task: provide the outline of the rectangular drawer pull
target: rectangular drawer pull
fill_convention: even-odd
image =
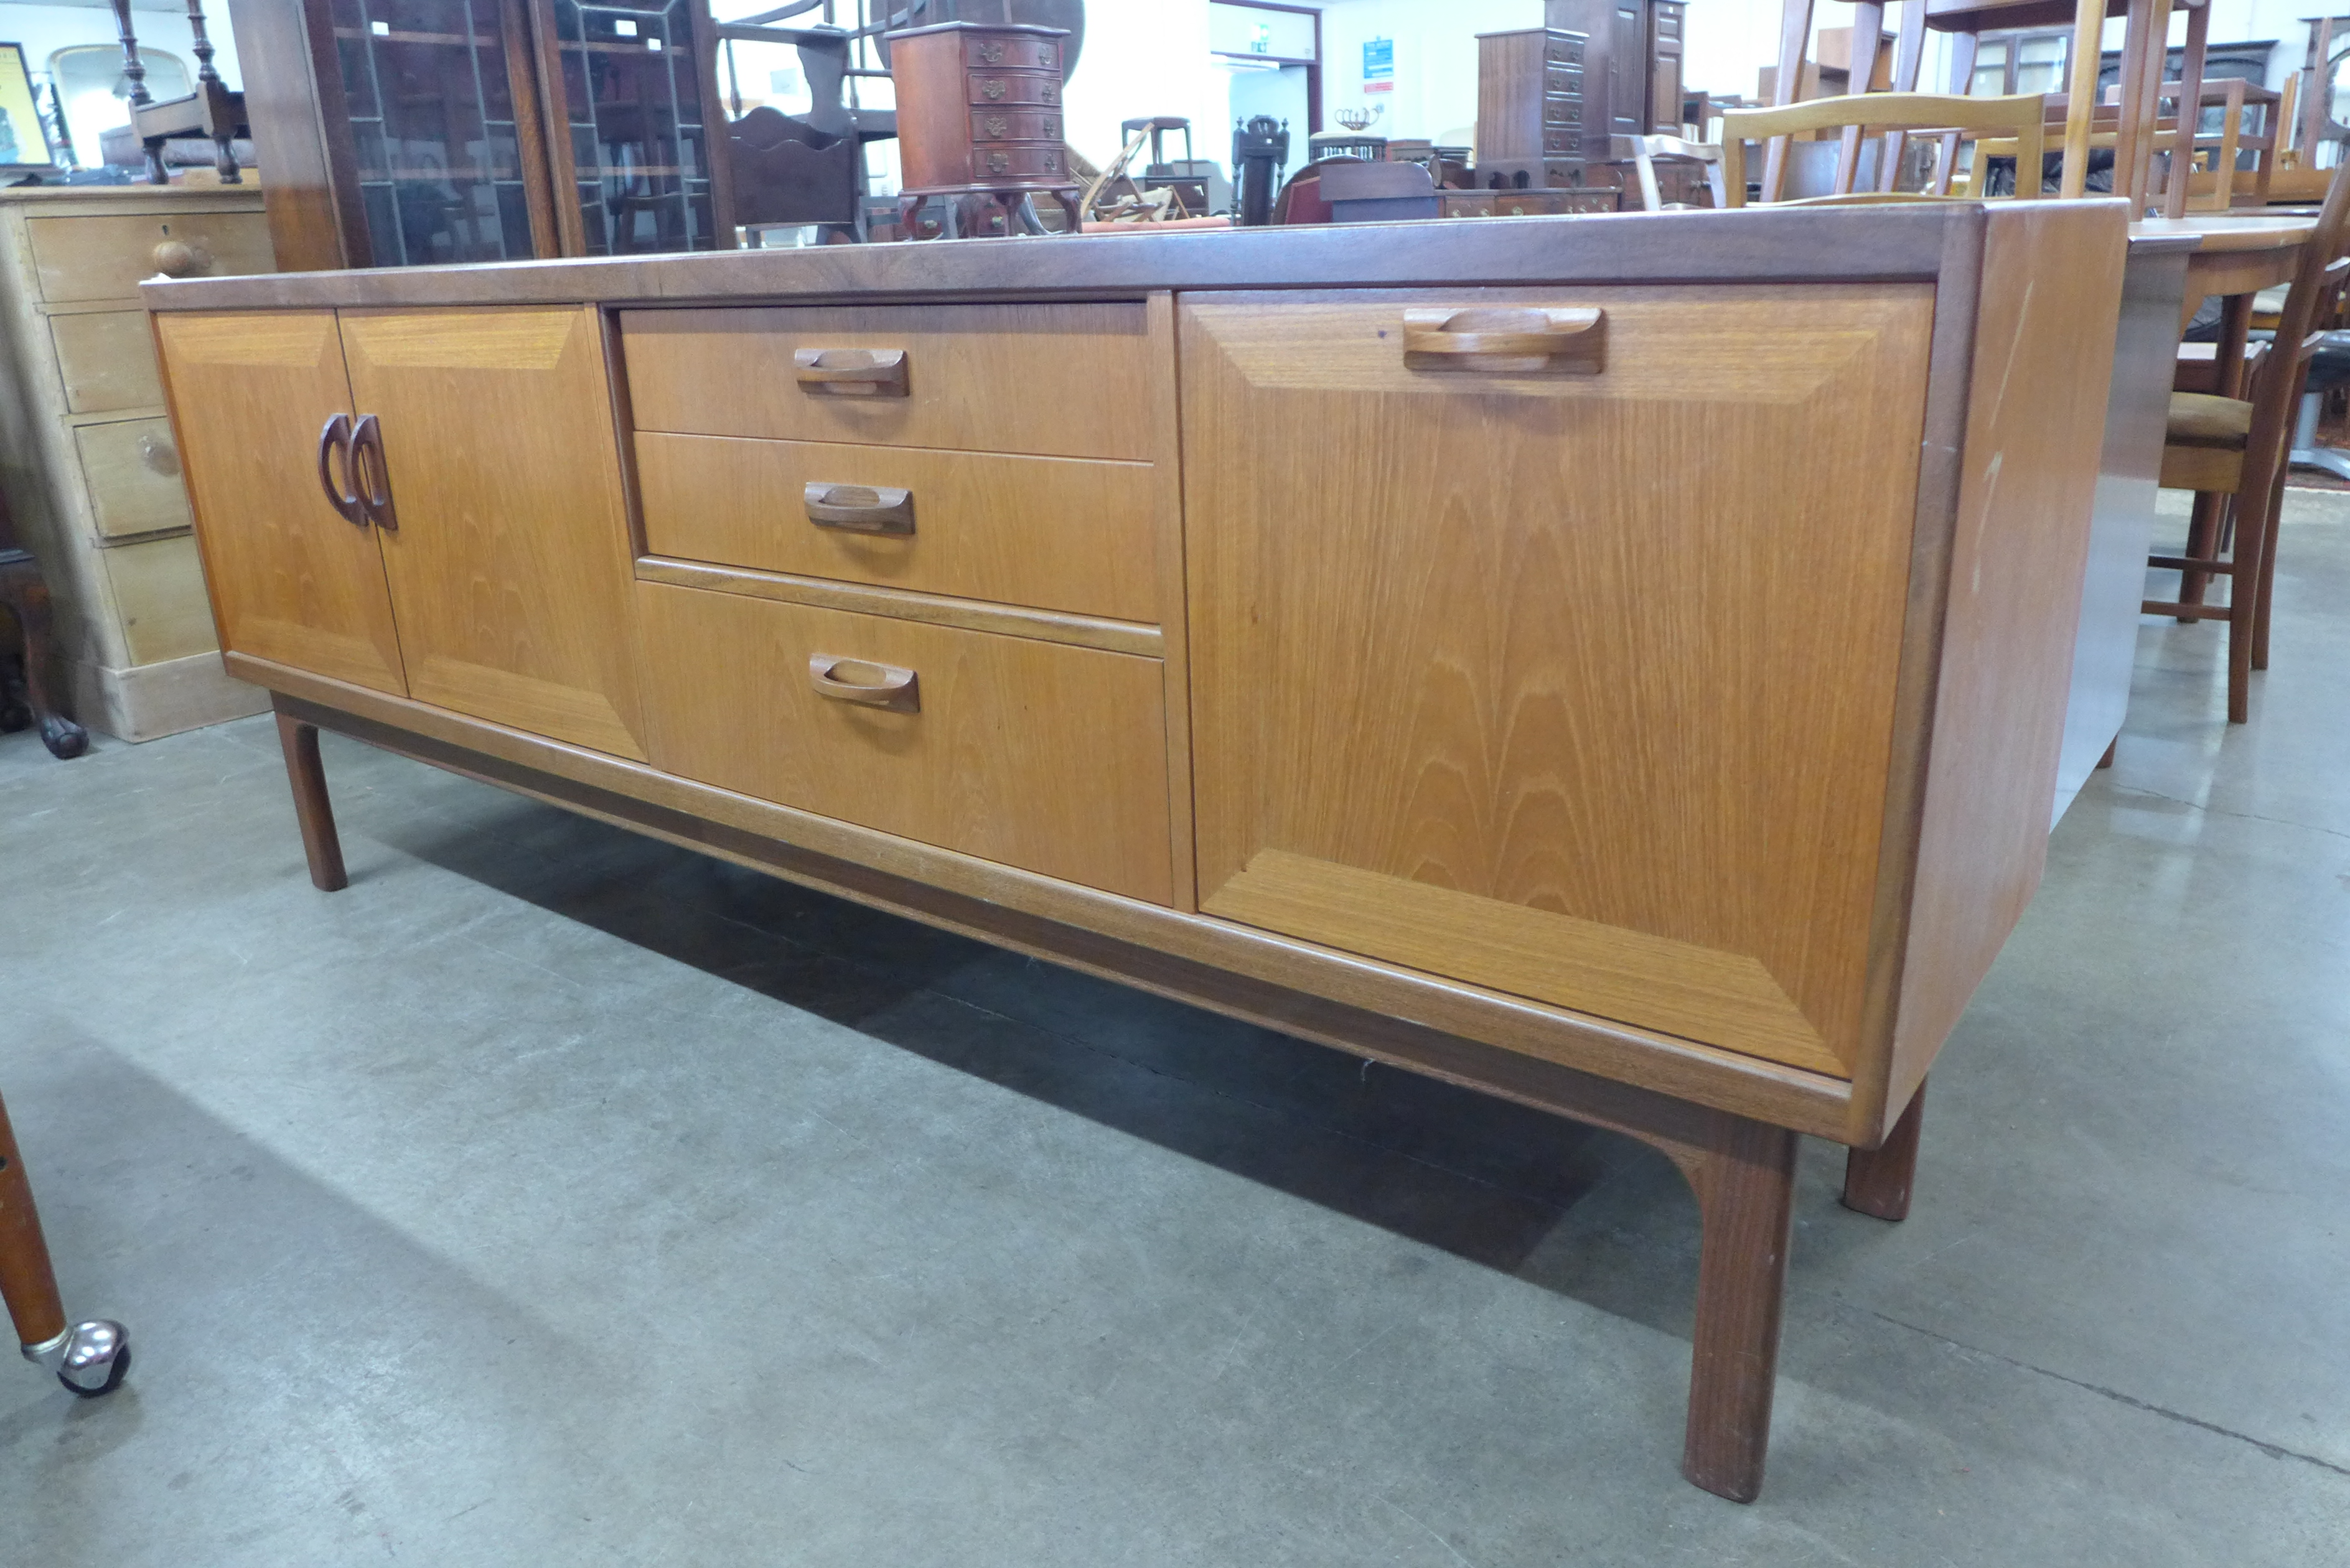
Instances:
[[[804,500],[807,519],[817,526],[879,535],[912,536],[916,530],[911,491],[902,488],[873,487],[811,482],[804,487]]]
[[[915,670],[818,653],[809,659],[809,678],[815,692],[827,699],[909,713],[920,711],[918,677]]]
[[[909,393],[907,355],[903,349],[803,348],[795,351],[797,382],[810,395],[835,396],[908,397]]]
[[[1545,371],[1596,375],[1605,369],[1604,311],[1595,307],[1565,308],[1482,307],[1459,310],[1440,307],[1406,309],[1403,348],[1407,368],[1423,370],[1525,373]]]

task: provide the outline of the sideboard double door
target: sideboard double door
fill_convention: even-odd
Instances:
[[[220,317],[169,316],[157,319],[192,495],[208,526],[203,536],[205,569],[225,646],[276,661],[638,760],[645,759],[629,600],[631,571],[600,324],[593,309],[568,306],[487,311],[317,311]],[[328,435],[338,415],[348,427],[372,414],[384,472],[354,475],[348,443]],[[333,500],[372,481],[390,504],[354,521]]]

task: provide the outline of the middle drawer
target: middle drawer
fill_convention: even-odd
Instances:
[[[762,441],[639,431],[636,442],[647,547],[652,555],[1149,623],[1160,620],[1155,591],[1154,468],[1147,464],[971,453],[839,443]]]
[[[1172,899],[1172,856],[1164,722],[1164,665],[1154,659],[640,581],[651,754],[657,767],[685,778],[1115,893],[1163,904]]]

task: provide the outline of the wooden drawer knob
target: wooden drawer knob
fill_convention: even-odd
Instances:
[[[804,393],[820,396],[906,397],[909,390],[907,356],[903,349],[805,348],[794,352],[797,380]]]
[[[808,520],[817,526],[876,535],[910,536],[916,532],[911,492],[902,488],[873,487],[811,482],[805,485],[804,502]]]
[[[1492,307],[1460,308],[1410,308],[1405,312],[1404,355],[1407,368],[1422,370],[1529,373],[1598,374],[1605,368],[1605,312],[1596,307],[1547,308]]]
[[[912,670],[816,653],[809,660],[810,681],[817,694],[829,700],[910,713],[920,711],[918,674]]]
[[[182,277],[208,271],[213,259],[207,249],[176,240],[166,240],[155,245],[151,254],[151,261],[158,273],[168,277]]]

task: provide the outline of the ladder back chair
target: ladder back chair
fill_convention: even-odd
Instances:
[[[2039,168],[2043,148],[2043,95],[1963,96],[1887,92],[1816,99],[1777,108],[1725,111],[1721,119],[1721,159],[1727,206],[1746,205],[1746,141],[1754,140],[1780,148],[1790,136],[1807,130],[1878,129],[1887,132],[1926,130],[1982,140],[1995,138],[2015,149],[2020,167]],[[1829,195],[1786,203],[1917,200],[1918,196],[1880,191],[1853,192],[1856,159],[1847,164],[1840,159],[1838,182]],[[1989,159],[1979,152],[1966,194],[1976,199],[1982,196]],[[2037,195],[2037,182],[2019,181],[2017,195]],[[1764,202],[1774,202],[1766,163]],[[1892,159],[1880,155],[1880,169]]]
[[[2350,278],[2350,261],[2343,255],[2350,230],[2350,161],[2333,170],[2323,208],[2287,293],[2272,348],[2252,379],[2249,399],[2173,391],[2159,482],[2162,487],[2195,492],[2199,502],[2184,552],[2152,554],[2149,566],[2182,574],[2181,599],[2143,602],[2143,612],[2185,620],[2224,619],[2228,624],[2228,715],[2230,724],[2248,722],[2250,674],[2268,662],[2259,632],[2263,600],[2272,592],[2274,535],[2298,399],[2322,337],[2313,330]],[[2230,580],[2227,604],[2206,605],[2184,585],[2220,576]],[[2217,507],[2200,504],[2205,496],[2219,498]]]

